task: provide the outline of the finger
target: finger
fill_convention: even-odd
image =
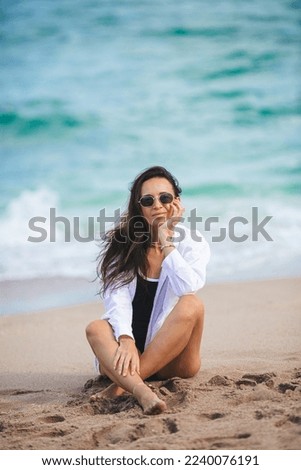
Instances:
[[[173,232],[174,226],[174,221],[175,223],[174,218],[175,218],[173,214],[170,219],[167,220],[167,229],[172,232]]]
[[[178,223],[180,214],[180,212],[175,206],[173,209],[173,212],[168,222],[168,227],[169,229],[173,229],[173,226]]]
[[[140,375],[140,358],[138,355],[136,369],[138,374]]]
[[[173,215],[176,216],[180,213],[181,209],[181,207],[179,201],[175,201],[173,205]]]
[[[175,203],[174,205],[174,209],[172,219],[173,217],[174,221],[178,222],[182,215],[185,209],[178,200],[176,205]]]
[[[174,203],[177,207],[182,208],[182,206],[183,208],[182,203],[180,199],[176,199],[173,201]]]
[[[175,207],[177,208],[178,212],[178,214],[182,214],[183,213],[185,209],[182,205],[180,200],[176,201],[175,202]]]
[[[125,357],[123,353],[120,357],[118,364],[118,366],[117,370],[119,375],[122,375],[124,361],[125,359]]]
[[[127,376],[129,366],[131,358],[129,357],[131,356],[126,356],[125,361],[124,359],[122,374],[124,377]]]
[[[133,358],[131,362],[131,375],[134,375],[136,371],[139,375],[140,373],[140,361],[138,357],[137,358]]]
[[[113,361],[113,367],[115,371],[117,367],[117,365],[118,363],[121,355],[120,351],[117,349],[114,356]]]

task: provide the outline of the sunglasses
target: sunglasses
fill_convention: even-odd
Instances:
[[[154,203],[157,198],[151,195],[144,195],[146,196],[142,196],[138,202],[140,204],[144,207],[149,207],[153,206]],[[161,203],[164,204],[168,204],[172,202],[174,198],[175,197],[171,194],[166,192],[167,193],[162,193],[158,198]]]

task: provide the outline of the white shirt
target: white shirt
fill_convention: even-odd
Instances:
[[[178,224],[175,230],[175,234],[173,243],[175,247],[164,259],[162,263],[161,270],[148,328],[145,346],[151,341],[166,319],[181,296],[194,293],[204,286],[206,277],[206,266],[210,257],[210,250],[208,244],[202,235],[198,232],[192,232],[182,224]],[[108,288],[105,292],[103,299],[105,310],[104,314],[102,318],[107,320],[112,327],[116,340],[122,335],[127,335],[133,337],[132,326],[132,303],[135,293],[137,281],[137,276],[131,282],[124,286],[117,288]]]

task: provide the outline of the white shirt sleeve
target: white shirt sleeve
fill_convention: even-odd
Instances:
[[[105,292],[103,298],[105,312],[102,318],[108,321],[112,327],[116,341],[122,335],[127,335],[133,338],[132,325],[132,302],[129,290],[129,285],[127,285],[113,289],[108,288]]]
[[[181,296],[190,293],[194,293],[205,285],[206,277],[206,267],[210,257],[210,249],[208,243],[199,232],[196,233],[198,238],[193,239],[190,231],[186,230],[185,237],[183,240],[179,242],[177,248],[170,252],[163,261],[162,268],[165,269],[172,289],[177,296]]]

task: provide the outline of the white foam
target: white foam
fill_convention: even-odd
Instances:
[[[245,233],[249,235],[248,240],[242,243],[233,242],[228,238],[220,243],[211,243],[212,251],[212,257],[208,269],[208,279],[213,282],[229,280],[246,279],[256,279],[272,277],[287,277],[301,274],[301,243],[301,214],[298,207],[288,206],[284,200],[266,201],[256,201],[259,208],[259,223],[267,215],[273,215],[272,219],[265,228],[274,241],[267,241],[260,233],[257,241],[252,241],[250,228],[246,227]],[[247,210],[243,203],[239,209],[239,203],[236,208],[236,215],[241,215],[250,221],[251,207]],[[231,208],[223,217],[223,221],[229,220],[234,214]],[[239,230],[243,232],[244,226]],[[211,235],[206,237],[209,241]]]
[[[202,198],[202,204],[206,211],[197,210],[197,216],[220,216],[220,227],[227,226],[231,217],[242,216],[250,221],[252,205],[259,207],[259,222],[267,215],[273,215],[273,219],[265,226],[273,241],[268,243],[260,234],[258,241],[251,241],[250,226],[237,226],[236,234],[241,236],[244,232],[250,236],[246,242],[238,243],[229,239],[228,231],[225,241],[212,243],[212,237],[220,232],[213,227],[212,232],[205,232],[202,224],[196,226],[205,236],[211,245],[212,257],[208,267],[208,280],[212,282],[241,279],[264,278],[276,276],[300,275],[301,271],[300,261],[301,257],[301,215],[298,204],[289,205],[284,201],[259,200],[251,202],[243,199],[231,200],[231,207],[223,200],[218,208],[217,201],[213,210],[212,201]],[[27,241],[30,235],[36,237],[37,233],[29,231],[28,222],[34,216],[44,216],[47,220],[43,226],[49,232],[49,212],[51,207],[56,208],[57,215],[69,217],[61,208],[58,194],[44,186],[35,190],[22,192],[19,197],[12,201],[0,221],[0,280],[59,276],[95,278],[95,260],[99,249],[96,241],[81,243],[71,235],[71,242],[65,242],[63,224],[56,224],[56,242],[50,242],[49,237],[41,243]],[[186,217],[193,207],[201,206],[199,202],[190,200],[187,205]],[[81,220],[84,228],[88,217],[99,214],[84,214]],[[107,210],[108,215],[114,212]],[[184,223],[189,226],[187,219]]]
[[[69,276],[80,276],[89,277],[94,276],[95,268],[94,261],[97,254],[97,248],[95,242],[83,243],[77,242],[71,238],[71,242],[64,242],[64,228],[59,225],[56,228],[56,242],[50,242],[49,235],[44,242],[31,242],[27,240],[29,236],[37,237],[37,233],[30,231],[28,224],[30,219],[37,216],[46,218],[43,228],[49,233],[49,212],[51,207],[56,208],[59,216],[63,212],[59,210],[59,200],[57,194],[46,188],[40,188],[34,191],[25,191],[17,198],[10,203],[4,215],[0,220],[0,242],[1,246],[0,269],[0,280],[26,279],[37,277],[49,277],[58,275]]]

